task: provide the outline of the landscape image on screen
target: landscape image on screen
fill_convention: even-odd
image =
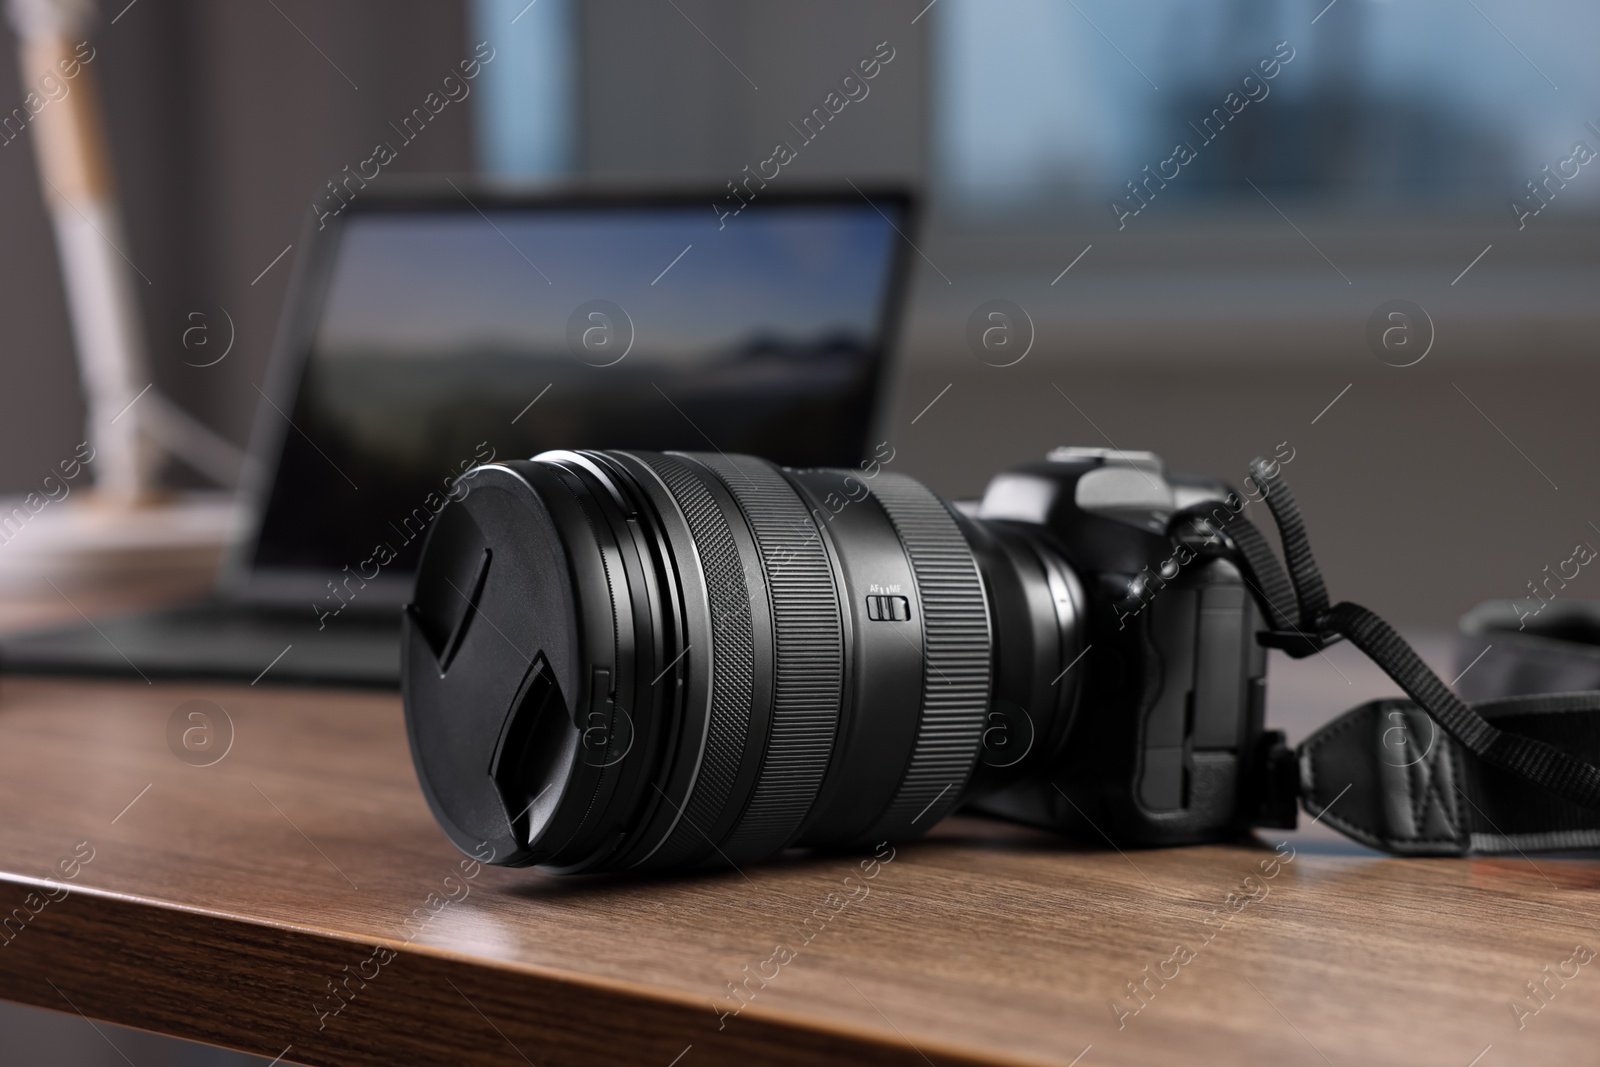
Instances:
[[[798,466],[851,465],[864,454],[882,353],[885,308],[898,236],[887,207],[859,204],[776,204],[719,221],[707,205],[356,214],[345,224],[310,353],[293,403],[292,422],[255,556],[258,565],[332,569],[370,553],[374,540],[386,536],[408,568],[419,547],[404,520],[468,460],[522,458],[557,448],[644,448],[749,452]]]

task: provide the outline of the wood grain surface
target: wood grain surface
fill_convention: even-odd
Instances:
[[[0,678],[0,919],[0,997],[309,1064],[670,1064],[863,1062],[905,1064],[1395,1063],[1457,1065],[1592,1060],[1600,971],[1574,948],[1600,949],[1600,867],[1584,859],[1398,860],[1363,851],[1315,827],[1261,843],[1128,853],[970,818],[951,819],[875,866],[860,856],[791,855],[737,872],[658,879],[564,879],[466,864],[435,827],[413,778],[397,696],[307,690]],[[1346,648],[1273,670],[1273,718],[1296,732],[1387,687]],[[168,747],[168,719],[188,700],[211,700],[232,720],[232,746],[214,766],[189,766]]]

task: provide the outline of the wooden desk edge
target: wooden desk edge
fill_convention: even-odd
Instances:
[[[836,1061],[924,1067],[931,1056],[943,1065],[1034,1067],[1047,1061],[940,1041],[892,1036],[853,1024],[751,1005],[724,1021],[707,999],[656,986],[499,960],[388,939],[370,939],[238,916],[101,889],[75,886],[67,898],[49,904],[0,946],[0,998],[234,1049],[314,1065],[460,1064],[635,1061],[667,1067],[693,1047],[692,1067],[722,1064],[802,1065]],[[0,882],[28,892],[51,884],[24,876],[0,874]]]

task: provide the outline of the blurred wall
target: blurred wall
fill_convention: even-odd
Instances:
[[[644,4],[631,0],[590,0],[582,5],[582,155],[588,173],[604,177],[661,177],[705,181],[718,188],[770,156],[777,141],[792,142],[799,158],[784,167],[778,180],[786,183],[848,176],[854,180],[921,178],[926,157],[927,57],[925,19],[912,26],[906,4],[838,0],[753,4],[724,0],[689,0]],[[858,103],[852,103],[809,144],[803,143],[789,123],[799,124],[883,41],[895,56],[868,85],[869,93]]]

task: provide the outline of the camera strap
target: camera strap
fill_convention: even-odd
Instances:
[[[1318,654],[1331,643],[1346,638],[1379,666],[1411,699],[1378,699],[1344,713],[1291,750],[1272,732],[1257,759],[1258,825],[1292,825],[1295,797],[1308,813],[1364,844],[1401,855],[1458,855],[1600,847],[1600,691],[1514,696],[1468,704],[1459,698],[1384,619],[1356,603],[1331,604],[1293,497],[1275,465],[1257,458],[1250,469],[1278,528],[1287,574],[1260,530],[1244,517],[1238,498],[1196,505],[1175,514],[1170,529],[1201,533],[1205,547],[1236,565],[1270,626],[1258,639],[1298,659]],[[1582,677],[1596,655],[1578,645],[1569,656],[1556,652],[1568,675]]]

